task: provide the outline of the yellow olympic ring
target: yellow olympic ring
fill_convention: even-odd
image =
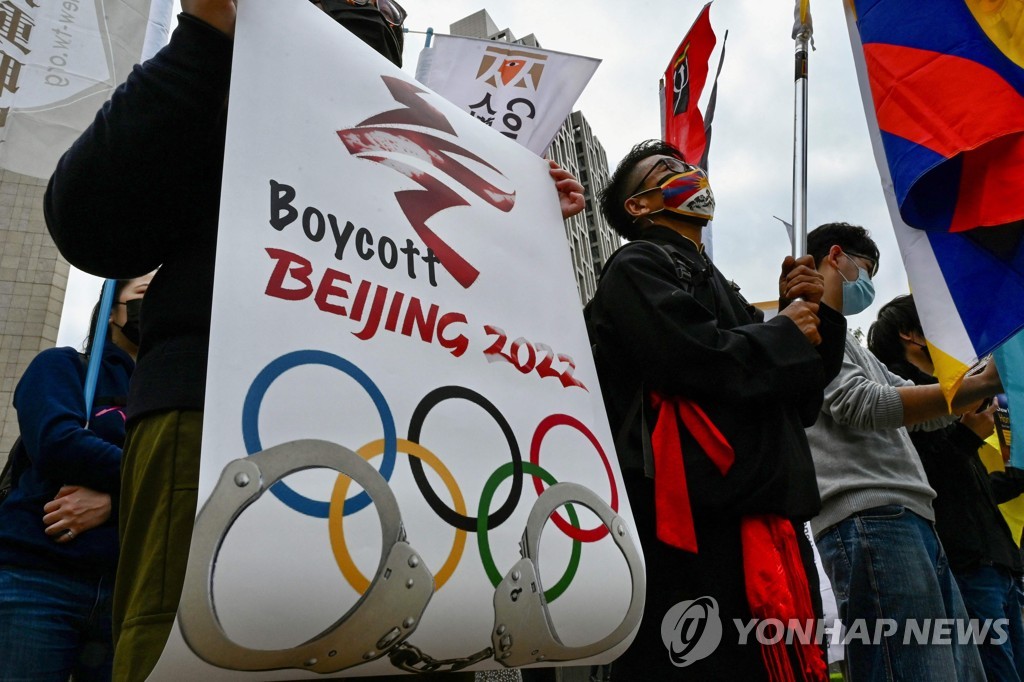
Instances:
[[[343,474],[339,474],[333,489],[330,502],[328,524],[332,549],[339,569],[350,584],[358,593],[363,594],[370,588],[370,581],[356,566],[348,552],[343,529],[343,509],[351,479]],[[460,514],[466,514],[466,505],[460,489],[448,468],[432,453],[421,445],[404,439],[397,439],[397,450],[424,461],[438,473],[450,493],[455,510]],[[454,572],[461,559],[466,543],[467,531],[456,528],[454,544],[447,559],[435,576],[435,590],[440,590]],[[363,445],[356,453],[365,459],[369,460],[384,453],[384,438]]]

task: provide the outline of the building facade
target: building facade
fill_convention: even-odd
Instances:
[[[4,462],[19,432],[15,410],[11,404],[15,386],[28,364],[38,352],[55,344],[70,267],[59,254],[47,231],[43,216],[42,201],[47,181],[0,170],[0,463]]]

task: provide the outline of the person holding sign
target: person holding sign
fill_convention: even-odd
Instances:
[[[753,636],[744,638],[733,623],[796,618],[802,626],[818,618],[816,572],[802,524],[820,509],[813,464],[803,429],[815,420],[824,388],[840,368],[846,321],[835,309],[821,303],[823,284],[809,257],[784,259],[779,284],[781,312],[767,323],[706,256],[701,241],[702,229],[714,215],[715,201],[704,170],[685,162],[680,152],[663,141],[637,144],[619,165],[602,196],[602,208],[613,228],[632,242],[619,249],[606,264],[587,316],[603,394],[648,568],[647,605],[638,634],[627,652],[612,665],[612,679],[823,680],[826,666],[815,642],[759,644]],[[706,625],[695,637],[695,619]]]
[[[48,227],[63,256],[85,271],[102,275],[133,275],[161,266],[148,295],[138,367],[131,387],[121,501],[121,560],[114,601],[116,635],[115,678],[142,681],[155,666],[172,627],[181,593],[196,508],[215,257],[236,10],[235,0],[182,0],[178,26],[166,47],[134,71],[60,161],[47,190],[44,206]],[[316,5],[394,64],[401,65],[405,13],[395,1],[322,0]],[[563,169],[551,168],[565,216],[583,208],[582,186]],[[308,7],[281,2],[281,12]]]

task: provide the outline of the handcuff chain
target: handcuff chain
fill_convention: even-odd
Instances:
[[[394,666],[404,671],[416,673],[445,672],[453,672],[461,670],[493,656],[494,652],[493,648],[488,647],[474,654],[460,658],[436,659],[425,653],[421,649],[406,641],[402,641],[399,645],[388,652],[388,656]]]

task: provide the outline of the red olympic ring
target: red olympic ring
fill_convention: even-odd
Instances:
[[[553,427],[560,425],[570,426],[585,435],[600,455],[608,477],[611,490],[611,508],[618,513],[618,493],[617,486],[609,459],[594,434],[581,422],[575,418],[564,414],[553,414],[541,421],[533,437],[530,450],[530,462],[539,466],[540,447],[545,436]],[[592,542],[602,539],[610,530],[603,524],[591,529],[580,529],[573,526],[556,511],[551,517],[556,526],[569,537],[584,542]],[[531,477],[538,496],[544,492],[541,478],[535,475]]]

